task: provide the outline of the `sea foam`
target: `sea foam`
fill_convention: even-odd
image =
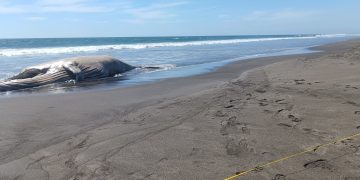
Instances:
[[[40,48],[33,48],[11,49],[0,49],[0,56],[5,56],[9,57],[14,56],[27,56],[31,55],[52,54],[65,54],[87,52],[93,52],[111,50],[136,49],[154,48],[163,47],[176,47],[189,46],[212,45],[231,44],[252,42],[271,41],[282,40],[303,39],[326,38],[339,37],[343,37],[347,35],[343,34],[331,34],[327,35],[302,36],[283,37],[263,38],[238,39],[218,40],[191,41],[183,42],[172,42],[150,43],[126,44],[103,45],[91,46],[82,46],[62,47]]]

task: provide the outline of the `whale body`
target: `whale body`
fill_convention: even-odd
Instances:
[[[68,58],[53,62],[38,65],[26,68],[16,75],[10,78],[0,82],[0,92],[30,88],[49,84],[61,82],[65,82],[71,80],[75,80],[75,82],[79,82],[83,81],[100,79],[102,78],[113,77],[118,74],[134,69],[135,67],[125,63],[121,61],[110,56],[84,56],[82,57]]]

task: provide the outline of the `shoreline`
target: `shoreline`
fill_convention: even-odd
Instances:
[[[353,39],[347,40],[335,43],[332,43],[324,45],[320,45],[312,47],[304,48],[304,50],[314,51],[315,52],[301,53],[297,54],[279,55],[271,55],[263,57],[249,58],[244,59],[236,58],[240,60],[235,60],[231,62],[218,67],[211,71],[193,75],[181,77],[175,77],[149,81],[151,82],[147,82],[131,85],[122,85],[114,87],[106,87],[106,82],[99,85],[105,87],[93,87],[90,84],[89,89],[87,86],[71,87],[69,88],[65,87],[63,91],[61,87],[60,89],[50,90],[50,87],[39,87],[31,88],[18,91],[10,92],[2,92],[0,95],[0,99],[15,98],[19,97],[34,96],[44,96],[61,95],[83,93],[96,93],[120,90],[126,88],[131,88],[141,86],[144,86],[158,83],[162,83],[168,81],[181,81],[187,78],[201,78],[208,75],[213,76],[212,74],[216,74],[225,72],[227,68],[231,67],[232,65],[239,66],[239,62],[240,63],[244,62],[245,66],[250,65],[250,69],[253,63],[246,62],[248,61],[265,61],[269,59],[270,63],[276,62],[272,59],[278,59],[289,58],[297,56],[303,56],[307,57],[308,55],[312,56],[314,54],[322,53],[322,51],[326,51],[326,47],[336,44],[349,42],[356,41],[357,37]],[[259,62],[259,65],[267,65],[267,62]],[[226,79],[219,79],[222,81],[230,80],[229,77]],[[204,83],[202,82],[196,82],[199,83]],[[235,74],[238,76],[239,74]],[[55,92],[60,91],[62,92]]]
[[[359,103],[356,88],[360,88],[356,75],[359,64],[358,57],[359,38],[347,41],[313,48],[322,52],[250,59],[231,63],[206,74],[162,80],[153,83],[109,90],[55,94],[46,94],[0,98],[0,178],[47,179],[93,178],[114,179],[174,179],[225,178],[238,172],[302,149],[350,134],[360,128],[357,120]],[[245,179],[269,179],[277,177],[316,179],[320,177],[333,178],[356,177],[356,167],[360,167],[356,154],[359,140],[355,139],[335,146],[339,149],[327,149],[248,175]],[[331,158],[340,157],[342,151],[349,152],[345,158],[349,163],[335,161]]]

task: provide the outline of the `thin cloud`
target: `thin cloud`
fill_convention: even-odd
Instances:
[[[74,22],[80,22],[82,20],[78,18],[71,18],[69,19],[65,19],[63,20]]]
[[[169,3],[153,4],[145,7],[141,7],[133,8],[135,7],[124,9],[126,10],[123,11],[133,17],[130,19],[124,20],[124,22],[135,23],[141,23],[147,20],[167,19],[175,16],[177,15],[173,13],[168,11],[168,9],[187,4],[188,3],[184,1],[180,1],[178,2]]]
[[[11,14],[42,13],[58,13],[62,12],[73,13],[98,13],[109,12],[114,11],[114,8],[111,6],[98,5],[94,4],[94,1],[86,0],[39,0],[33,3],[23,4],[14,4],[7,0],[3,0],[5,1],[0,1],[0,14]]]
[[[31,21],[42,21],[48,19],[45,17],[37,16],[34,16],[26,18]]]
[[[15,6],[10,3],[9,1],[5,0],[0,0],[0,14],[15,14],[24,13],[25,11],[24,7],[19,6]]]
[[[77,6],[59,6],[61,7],[53,6],[48,6],[42,7],[43,12],[50,12],[57,13],[62,12],[79,13],[99,13],[106,12],[110,12],[114,9],[102,7],[95,7],[79,5],[75,5]]]
[[[58,0],[38,0],[37,2],[38,4],[47,5],[60,5],[60,6],[64,5],[68,5],[79,4],[85,3],[88,1],[86,0],[60,0],[62,1]]]
[[[237,19],[234,17],[228,14],[220,14],[217,16],[218,20],[219,20],[226,23],[231,23],[236,22]]]
[[[0,5],[0,13],[3,14],[15,14],[24,13],[24,10],[22,8],[18,7],[11,7]]]
[[[146,20],[163,19],[171,18],[177,15],[168,10],[188,3],[185,1],[180,1],[168,3],[163,3],[151,4],[147,6],[137,7],[135,6],[133,1],[128,1],[105,3],[98,0],[38,0],[34,2],[29,2],[20,4],[16,4],[14,1],[4,0],[0,0],[0,14],[30,14],[53,13],[96,13],[117,12],[126,14],[131,17],[127,20],[123,20],[130,22],[141,22]]]
[[[113,11],[113,8],[101,6],[89,5],[89,1],[87,0],[60,0],[62,1],[54,0],[41,0],[36,4],[38,4],[41,10],[45,12],[55,12],[55,13],[59,12],[63,12],[84,13],[93,13],[108,12]]]
[[[242,17],[242,20],[249,21],[276,21],[295,20],[304,19],[312,16],[317,13],[312,11],[308,11],[288,10],[283,10],[281,11],[254,11],[251,13],[247,15]]]

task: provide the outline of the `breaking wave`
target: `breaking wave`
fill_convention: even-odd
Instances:
[[[163,47],[177,47],[188,46],[211,45],[231,44],[251,42],[272,41],[281,40],[304,39],[326,38],[339,37],[343,37],[347,34],[326,34],[324,35],[314,35],[300,36],[278,37],[259,38],[241,39],[215,40],[192,41],[182,42],[172,42],[150,43],[126,44],[103,45],[89,46],[79,46],[65,47],[33,48],[11,49],[0,49],[0,56],[5,56],[9,57],[14,56],[26,56],[30,55],[51,54],[81,53],[82,52],[92,52],[110,50],[136,49],[154,48]]]

